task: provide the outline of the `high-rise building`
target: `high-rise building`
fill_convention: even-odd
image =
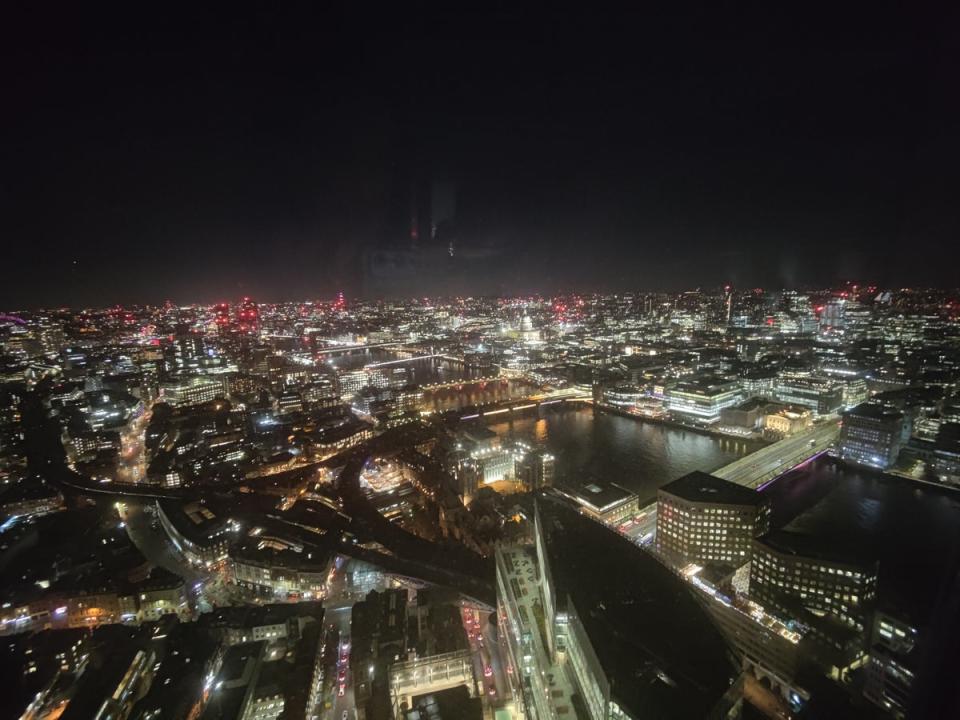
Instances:
[[[842,328],[844,324],[845,307],[846,301],[842,299],[836,299],[828,302],[818,309],[819,313],[819,324],[821,330],[828,328]]]
[[[214,321],[219,335],[224,335],[230,332],[231,326],[230,307],[228,303],[219,303],[214,308]]]
[[[237,330],[242,334],[258,337],[260,332],[260,315],[257,303],[252,300],[248,297],[244,297],[237,311]]]
[[[869,402],[863,403],[844,413],[839,445],[839,454],[842,459],[849,462],[884,469],[894,464],[898,458],[901,448],[909,437],[909,425],[903,413],[892,406]]]
[[[656,544],[658,552],[674,567],[681,568],[691,563],[703,565],[713,563],[739,567],[750,560],[753,540],[769,530],[770,506],[759,492],[696,470],[664,486],[658,490]]]
[[[567,717],[633,720],[650,717],[726,718],[741,700],[741,682],[721,635],[680,579],[634,543],[586,517],[560,499],[537,498],[532,545],[499,545],[496,552],[497,594],[497,622],[507,653],[508,679],[523,717],[539,720]]]
[[[173,359],[171,370],[175,369],[180,370],[190,369],[194,370],[200,367],[201,361],[205,356],[205,349],[202,335],[192,331],[188,328],[182,326],[177,329],[172,345]]]

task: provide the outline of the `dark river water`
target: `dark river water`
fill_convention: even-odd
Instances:
[[[886,602],[915,612],[921,617],[934,605],[948,573],[960,567],[960,492],[840,464],[825,456],[821,457],[787,474],[762,491],[771,501],[773,526],[818,538],[828,553],[830,548],[853,549],[879,561],[880,596]]]
[[[737,440],[722,440],[692,432],[582,408],[549,412],[542,420],[532,416],[490,425],[490,429],[502,436],[512,433],[544,444],[557,458],[557,481],[574,483],[589,479],[613,482],[638,493],[641,503],[654,500],[659,487],[693,470],[710,472],[736,459],[754,447]]]

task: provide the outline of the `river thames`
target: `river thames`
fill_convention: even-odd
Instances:
[[[735,439],[722,439],[662,424],[640,421],[587,408],[552,411],[542,418],[530,416],[489,425],[490,429],[505,438],[511,434],[545,445],[556,457],[556,482],[561,483],[576,483],[591,479],[616,483],[637,493],[642,504],[654,500],[659,487],[694,470],[711,472],[760,446]]]

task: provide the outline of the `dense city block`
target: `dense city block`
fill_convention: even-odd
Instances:
[[[956,293],[850,286],[817,292],[745,290],[364,302],[346,299],[274,304],[247,298],[216,304],[9,312],[0,318],[0,565],[3,593],[0,621],[10,717],[51,718],[551,718],[901,717],[937,700],[935,679],[955,634],[958,560],[955,542],[960,513],[960,302]]]

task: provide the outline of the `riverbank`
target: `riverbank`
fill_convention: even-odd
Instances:
[[[717,439],[728,440],[734,440],[755,445],[754,451],[772,443],[761,438],[745,437],[715,431],[705,427],[683,423],[666,417],[653,417],[628,412],[617,407],[594,402],[593,407],[603,412],[631,419],[635,421],[661,425],[677,429],[694,432]]]

